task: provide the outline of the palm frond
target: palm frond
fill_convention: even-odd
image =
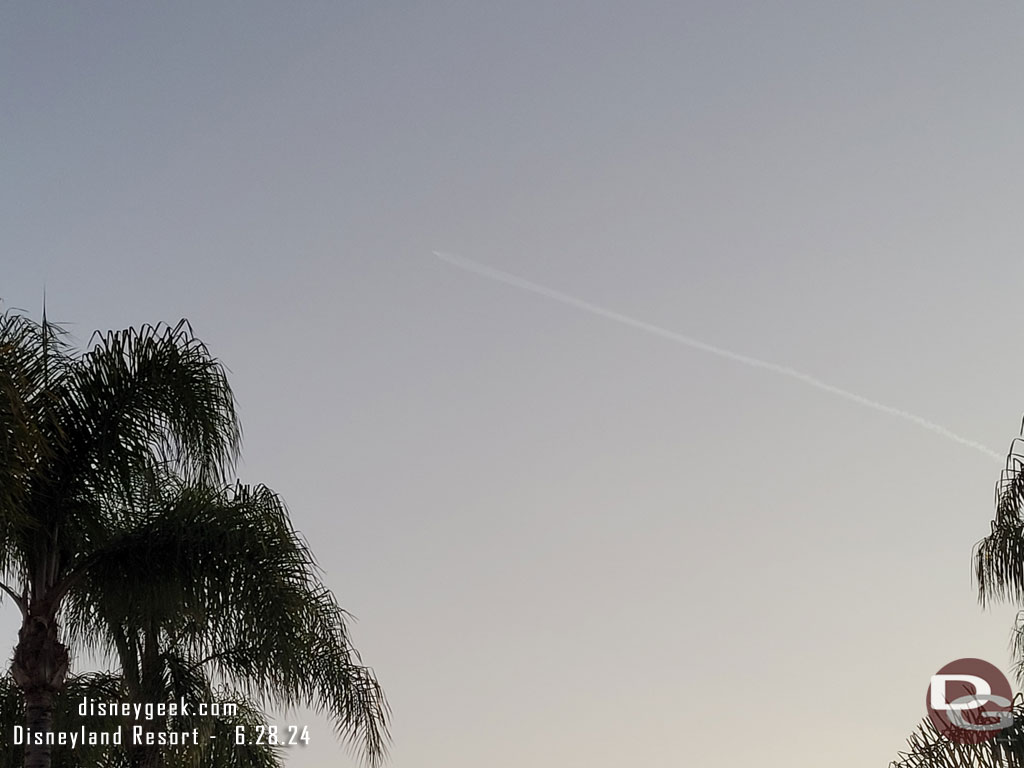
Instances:
[[[1013,707],[1014,725],[1004,730],[991,740],[976,744],[967,744],[951,741],[939,732],[929,719],[925,719],[908,739],[907,750],[899,754],[896,760],[892,761],[889,768],[1024,768],[1024,707],[1018,695]]]
[[[70,359],[62,330],[53,324],[39,325],[16,312],[8,311],[0,314],[0,569],[5,572],[10,570],[12,556],[8,549],[16,526],[27,524],[26,506],[34,480],[54,454],[64,436],[57,411],[59,405],[49,386],[63,377]]]
[[[139,472],[150,472],[155,464],[170,464],[186,479],[223,480],[237,457],[241,434],[234,399],[222,364],[211,356],[205,345],[194,336],[186,320],[174,326],[146,326],[94,336],[93,348],[74,360],[59,393],[64,410],[62,417],[68,433],[68,448],[58,467],[62,483],[86,483],[89,491],[117,488],[126,495],[135,486]]]
[[[991,524],[990,534],[980,541],[974,548],[975,576],[979,591],[979,600],[983,606],[997,600],[1010,600],[1019,602],[1024,600],[1024,441],[1018,438],[1012,444],[995,490],[995,516]]]

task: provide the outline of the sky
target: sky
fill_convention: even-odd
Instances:
[[[1024,177],[1020,83],[1024,6],[954,2],[609,2],[253,3],[6,3],[0,16],[0,298],[38,318],[45,289],[47,312],[85,345],[92,331],[186,318],[230,371],[246,434],[239,477],[280,491],[342,605],[355,615],[354,642],[385,688],[394,713],[391,765],[403,768],[613,768],[729,764],[767,768],[886,766],[922,717],[929,677],[952,659],[980,656],[1009,672],[1008,637],[1016,607],[977,605],[970,551],[990,526],[993,486],[1024,411],[1024,364],[1017,353]],[[311,725],[311,746],[287,753],[289,767],[356,765],[321,718],[301,711],[281,720]],[[17,615],[3,603],[0,630],[14,647]],[[923,420],[984,447],[976,449],[922,424]]]

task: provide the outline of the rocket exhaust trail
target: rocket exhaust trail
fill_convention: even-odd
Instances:
[[[768,371],[800,382],[811,387],[847,400],[862,406],[912,423],[928,431],[1003,462],[1004,456],[991,448],[957,434],[942,426],[912,413],[871,399],[828,383],[795,369],[732,351],[619,313],[466,258],[433,251],[434,256],[449,265],[553,300],[563,304],[645,332],[694,349],[754,368]]]

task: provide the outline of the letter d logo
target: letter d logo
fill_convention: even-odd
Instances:
[[[963,658],[946,665],[932,676],[926,699],[926,705],[929,717],[938,732],[953,742],[977,744],[997,736],[1000,731],[1013,723],[1012,701],[1013,697],[1010,683],[998,668],[983,659]]]
[[[988,696],[992,694],[992,688],[985,679],[976,675],[964,674],[936,674],[931,678],[929,707],[939,711],[974,709],[980,708],[985,702],[976,698],[964,703],[958,701],[972,696]],[[958,683],[968,683],[974,690],[965,689],[962,685],[954,686],[956,701],[950,704],[947,693],[947,684],[954,681]]]

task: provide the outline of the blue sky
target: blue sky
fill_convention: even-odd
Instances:
[[[1006,642],[1014,607],[977,608],[970,573],[970,548],[987,531],[998,461],[895,417],[455,268],[431,255],[439,249],[678,333],[796,370],[932,421],[1001,452],[1016,434],[1024,403],[1016,344],[1022,244],[1021,8],[947,2],[787,3],[216,3],[21,4],[0,10],[0,297],[37,316],[45,287],[50,318],[65,321],[83,343],[92,330],[187,318],[231,371],[246,431],[242,477],[281,492],[343,605],[359,617],[354,639],[386,687],[395,712],[393,765],[420,768],[674,766],[728,762],[762,768],[886,764],[921,717],[929,675],[954,658],[977,655],[1008,669]],[[339,765],[328,725],[312,717],[314,745],[288,763],[316,768]],[[2,614],[13,647],[15,616]]]

